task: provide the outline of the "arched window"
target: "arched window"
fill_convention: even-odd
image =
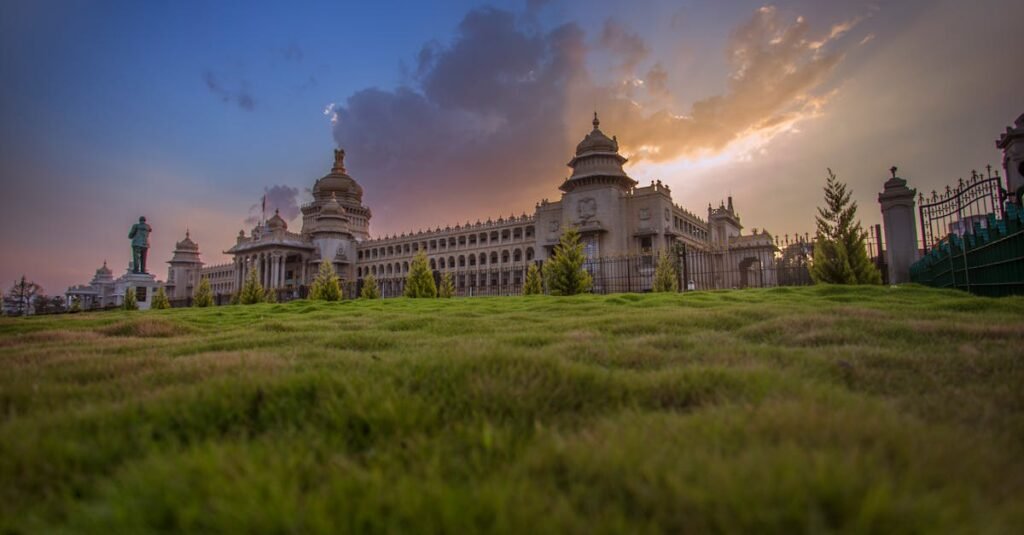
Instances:
[[[522,250],[520,249],[515,249],[513,253],[513,261],[517,263],[522,261]]]
[[[521,239],[523,234],[522,231],[524,230],[520,227],[517,227],[513,229],[513,239]]]
[[[534,260],[534,250],[531,246],[526,249],[526,261],[530,261]]]
[[[401,267],[400,263],[396,262],[394,265],[393,270],[395,274],[401,274]]]
[[[502,264],[504,264],[508,263],[510,259],[510,255],[508,250],[503,250],[501,254],[501,260]]]
[[[493,231],[490,233],[490,237],[489,239],[491,243],[498,241],[498,231]]]
[[[474,234],[472,234],[468,236],[468,242],[469,246],[475,246],[477,243],[477,236]]]
[[[439,259],[438,257],[438,263],[439,269],[445,269],[445,261],[444,257],[440,257]]]
[[[465,257],[464,255],[460,255],[458,258],[458,266],[460,267],[464,267],[466,266],[466,262]]]
[[[408,273],[409,269],[409,264],[408,262],[404,262],[403,261],[402,268],[403,273]]]
[[[391,264],[388,264],[386,267],[386,272],[389,276],[390,275],[393,273]]]
[[[491,265],[499,263],[498,262],[498,253],[494,251],[490,252],[490,257],[489,261]]]
[[[472,254],[471,254],[469,255],[468,256],[468,264],[471,268],[472,267],[476,265],[476,255]]]
[[[454,269],[456,267],[455,260],[454,256],[449,256],[448,259],[448,265],[450,269]]]
[[[437,270],[437,265],[436,260],[432,258],[431,260],[430,258],[429,265],[431,270]]]
[[[482,265],[486,265],[487,263],[487,257],[485,253],[479,253],[479,264]]]
[[[508,229],[504,229],[501,234],[501,240],[506,241],[510,239],[510,232]]]
[[[529,239],[529,238],[533,238],[535,232],[534,227],[535,226],[527,226],[525,230],[525,237]]]
[[[376,276],[377,274],[376,266],[371,266],[370,271],[371,269],[372,274]]]

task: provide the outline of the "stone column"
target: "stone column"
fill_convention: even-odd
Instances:
[[[910,282],[910,267],[918,258],[917,228],[915,206],[916,190],[909,188],[905,180],[896,176],[897,167],[891,168],[892,178],[885,182],[884,189],[878,196],[883,219],[885,243],[886,248],[885,253],[888,266],[889,284],[895,284]]]

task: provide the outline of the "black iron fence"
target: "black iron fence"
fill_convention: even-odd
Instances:
[[[998,172],[993,176],[991,166],[987,166],[988,172],[987,176],[972,171],[971,178],[967,181],[960,179],[955,187],[947,186],[944,192],[932,191],[930,198],[919,195],[919,212],[921,228],[922,246],[925,252],[938,247],[952,235],[961,236],[972,232],[977,225],[988,229],[991,214],[997,223],[1005,218],[1004,204],[1007,195]]]

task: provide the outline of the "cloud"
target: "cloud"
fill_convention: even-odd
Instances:
[[[803,18],[784,19],[774,7],[761,8],[733,32],[725,51],[732,67],[724,92],[696,101],[689,110],[674,110],[668,84],[670,74],[660,62],[649,65],[651,50],[641,37],[616,23],[607,21],[598,37],[599,56],[581,28],[572,22],[545,32],[530,24],[521,24],[514,13],[491,7],[468,12],[450,43],[429,42],[421,49],[412,80],[396,89],[365,88],[329,109],[335,142],[348,150],[350,172],[364,184],[379,219],[445,223],[451,212],[477,217],[494,215],[492,206],[503,203],[517,211],[529,208],[541,195],[554,195],[574,146],[589,130],[590,112],[597,106],[605,133],[616,134],[633,161],[665,161],[720,152],[742,139],[758,141],[756,148],[801,121],[820,113],[832,92],[824,88],[845,50],[835,41],[851,29],[837,25],[817,36]],[[617,75],[613,81],[596,81],[588,68],[588,59],[606,63]],[[646,70],[643,80],[635,75]]]
[[[244,88],[244,82],[242,88],[235,90],[228,89],[223,85],[212,71],[208,70],[203,73],[204,82],[209,90],[220,98],[225,103],[233,103],[237,105],[242,109],[246,111],[254,111],[256,103],[254,98],[248,90]]]
[[[297,188],[284,185],[275,185],[268,188],[264,188],[264,193],[266,200],[266,209],[265,213],[267,218],[271,217],[275,210],[278,210],[282,218],[287,221],[293,221],[300,213],[300,209],[298,198],[300,190]],[[260,221],[264,215],[261,204],[255,204],[250,207],[250,215],[245,221],[246,224],[253,225]]]

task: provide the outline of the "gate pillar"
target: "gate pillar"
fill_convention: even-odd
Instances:
[[[919,253],[918,249],[915,204],[916,190],[907,187],[907,181],[896,176],[897,167],[890,168],[892,176],[884,185],[884,191],[878,195],[884,225],[885,251],[890,285],[894,284],[910,282],[910,266],[918,259]]]

